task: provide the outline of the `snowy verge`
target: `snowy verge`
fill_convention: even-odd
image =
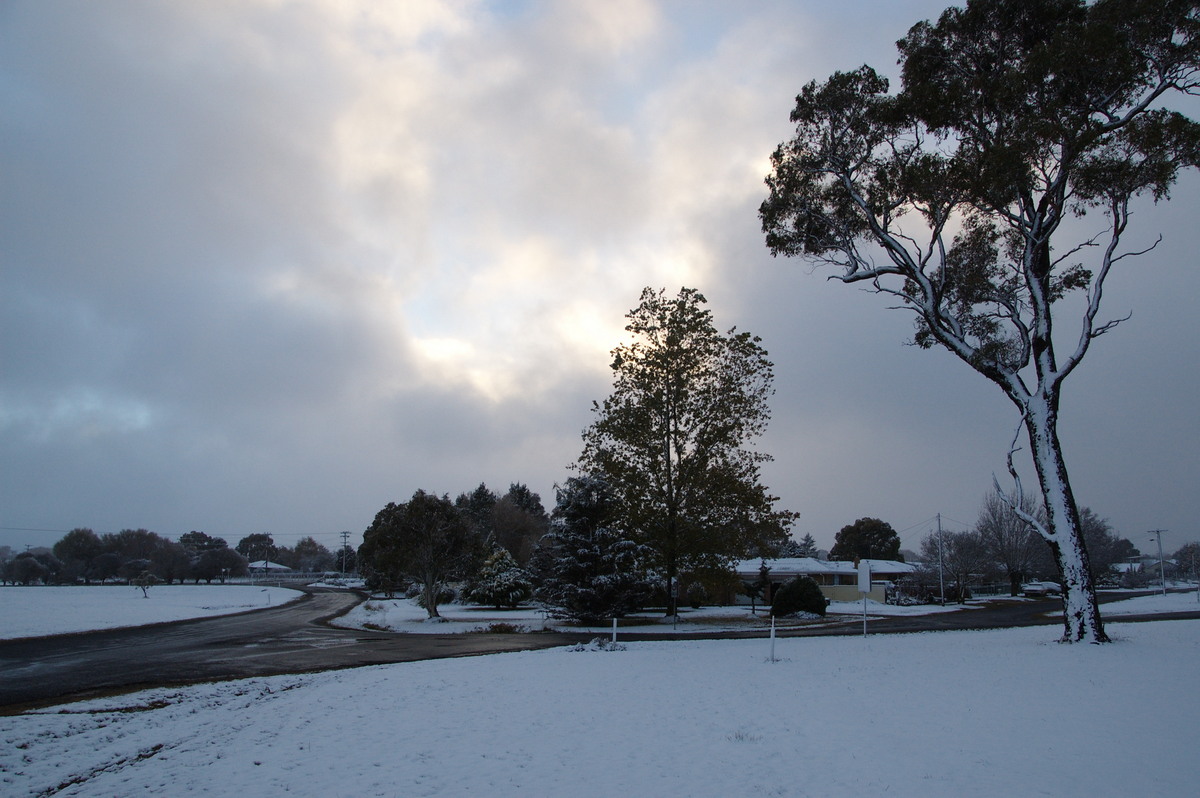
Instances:
[[[560,629],[601,633],[610,630],[610,626],[580,627],[549,617],[538,607],[524,606],[509,610],[475,605],[449,604],[438,606],[442,621],[428,621],[426,611],[410,599],[386,599],[374,598],[357,606],[345,615],[333,621],[334,625],[346,628],[413,633],[431,633],[442,634],[486,631],[494,625],[513,627],[510,631],[536,631]],[[677,623],[666,620],[658,613],[643,613],[620,620],[620,629],[661,633],[682,633],[736,631],[767,628],[770,622],[765,609],[760,606],[754,615],[749,606],[738,605],[725,607],[682,608]],[[972,605],[950,605],[943,607],[930,605],[901,607],[868,601],[868,618],[898,615],[917,615],[971,609]],[[810,620],[778,619],[779,627],[808,626],[844,622],[845,615],[862,616],[863,602],[832,602],[827,619]]]
[[[282,604],[301,598],[304,593],[286,588],[241,585],[162,585],[151,587],[146,598],[137,587],[108,585],[104,586],[58,586],[0,587],[0,640],[71,633],[150,624],[171,621],[230,614]]]
[[[1195,590],[1187,592],[1160,594],[1136,597],[1101,605],[1101,613],[1103,617],[1133,614],[1157,614],[1177,612],[1200,611],[1200,601]]]
[[[0,718],[0,793],[11,795],[223,795],[235,789],[245,795],[486,795],[490,796],[745,795],[788,797],[847,794],[1011,796],[1015,794],[1120,796],[1193,794],[1196,784],[1195,719],[1200,713],[1195,664],[1200,658],[1200,620],[1108,625],[1116,642],[1107,646],[1055,645],[1049,628],[838,638],[778,639],[773,662],[764,639],[627,643],[624,650],[566,649],[430,661],[146,691]]]

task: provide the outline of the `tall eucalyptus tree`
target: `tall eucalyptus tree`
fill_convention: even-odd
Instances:
[[[891,96],[887,81],[868,66],[803,86],[791,116],[797,134],[774,151],[768,198],[759,209],[768,247],[775,255],[798,256],[838,267],[837,279],[891,295],[916,316],[916,344],[943,347],[1000,388],[1020,412],[1047,517],[1038,518],[1022,510],[1022,486],[1010,452],[1011,506],[1050,543],[1065,582],[1063,641],[1106,642],[1058,429],[1061,389],[1096,340],[1120,322],[1100,318],[1102,291],[1112,268],[1132,253],[1120,245],[1130,222],[1131,202],[1141,194],[1163,200],[1181,170],[1200,160],[1200,124],[1162,105],[1172,96],[1200,94],[1200,4],[1183,0],[972,0],[963,8],[948,8],[936,22],[918,22],[899,43],[902,89]],[[1068,219],[1084,214],[1104,220],[1100,233],[1074,237]],[[1060,302],[1069,292],[1083,292],[1079,302]],[[1078,309],[1065,333],[1063,322]]]

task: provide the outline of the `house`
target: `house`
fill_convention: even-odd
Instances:
[[[287,566],[267,560],[261,560],[248,563],[248,567],[251,573],[262,572],[260,573],[274,572],[279,573],[292,571],[293,569]]]
[[[764,565],[770,570],[771,593],[796,576],[803,575],[812,578],[820,587],[827,599],[834,601],[857,601],[863,597],[858,588],[858,570],[853,562],[822,560],[807,558],[752,559],[739,561],[734,568],[738,578],[746,582],[753,582],[759,579],[760,568]],[[870,564],[872,584],[867,597],[881,603],[885,602],[885,588],[888,583],[909,575],[916,570],[915,566],[903,562],[870,559],[864,561]],[[751,599],[740,595],[736,603],[749,604]],[[768,594],[761,600],[769,604],[770,598]]]

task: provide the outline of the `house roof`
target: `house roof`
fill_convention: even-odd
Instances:
[[[253,569],[279,570],[286,571],[292,570],[290,567],[267,560],[260,560],[249,563],[249,567]]]
[[[807,558],[749,559],[738,562],[734,570],[740,575],[757,575],[761,566],[765,564],[775,575],[796,574],[856,574],[857,570],[853,562],[822,560]],[[915,566],[902,562],[887,560],[868,559],[864,561],[870,563],[872,574],[908,574],[916,570]]]

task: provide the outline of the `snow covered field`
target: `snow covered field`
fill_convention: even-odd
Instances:
[[[1200,770],[1194,747],[1200,706],[1196,677],[1200,653],[1200,620],[1110,625],[1114,645],[1057,645],[1051,628],[844,638],[790,638],[777,641],[777,661],[769,662],[767,640],[634,643],[619,651],[565,649],[413,663],[151,691],[0,718],[0,794],[82,796],[174,795],[421,796],[696,796],[763,795],[1180,796],[1194,794]]]
[[[1133,614],[1155,614],[1175,612],[1198,611],[1200,606],[1196,590],[1185,593],[1171,593],[1142,596],[1102,605],[1101,611],[1103,616],[1115,616]]]
[[[280,604],[300,598],[301,592],[284,588],[241,585],[153,586],[145,599],[137,588],[124,586],[62,587],[0,587],[0,640],[139,625],[240,612]],[[360,605],[334,624],[348,628],[388,630],[412,633],[461,633],[484,629],[493,623],[504,623],[534,631],[556,625],[534,606],[505,610],[458,604],[443,605],[440,609],[446,623],[425,623],[426,612],[410,600],[373,600]],[[682,632],[741,630],[765,627],[768,622],[761,608],[757,617],[751,615],[747,606],[683,609],[679,625],[661,623],[658,615],[646,615],[641,631]],[[1107,604],[1103,608],[1103,615],[1170,612],[1200,609],[1195,592],[1148,596]],[[868,618],[971,610],[979,604],[936,606],[894,606],[868,602]],[[833,602],[826,623],[861,617],[862,602]],[[608,627],[596,627],[596,634],[608,632]]]
[[[538,608],[530,606],[502,610],[474,605],[447,604],[439,607],[442,622],[429,622],[425,610],[410,599],[373,599],[359,605],[332,623],[345,628],[368,629],[413,633],[460,633],[486,629],[491,623],[503,623],[535,631],[563,626],[562,622],[549,618]],[[678,632],[683,633],[733,631],[768,627],[769,619],[765,610],[760,606],[756,615],[752,615],[749,605],[723,607],[681,608],[678,624],[665,621],[660,611],[646,613],[623,620],[619,628],[660,633]],[[894,606],[868,601],[868,618],[896,615],[918,615],[969,609],[973,606]],[[791,625],[814,625],[840,623],[848,616],[860,619],[863,609],[862,602],[833,602],[824,621],[818,619],[803,621],[780,619],[780,627]],[[592,627],[596,633],[609,632],[611,627]]]
[[[369,629],[410,633],[460,633],[484,629],[493,623],[503,623],[534,631],[553,628],[561,624],[534,607],[521,607],[514,610],[503,610],[471,605],[449,604],[438,607],[443,622],[428,623],[426,611],[409,599],[373,599],[359,605],[332,623],[345,628]],[[754,617],[747,606],[684,608],[678,624],[664,623],[660,614],[650,613],[622,622],[621,628],[639,631],[694,633],[698,631],[734,631],[768,627],[769,621],[762,607]],[[1150,596],[1104,604],[1102,614],[1149,614],[1200,609],[1195,593],[1173,594],[1165,596]],[[979,601],[965,604],[897,606],[867,601],[867,618],[969,611],[984,606]],[[801,622],[781,619],[780,626],[833,624],[862,617],[863,602],[834,602],[829,605],[827,619]],[[607,633],[610,627],[593,627],[596,633]],[[1010,600],[1020,602],[1028,599],[1016,598]],[[630,627],[635,621],[644,624]]]
[[[0,640],[150,624],[160,622],[229,614],[281,604],[300,598],[304,594],[287,588],[234,585],[162,585],[151,587],[147,597],[136,587],[111,585],[83,587],[0,587]]]

